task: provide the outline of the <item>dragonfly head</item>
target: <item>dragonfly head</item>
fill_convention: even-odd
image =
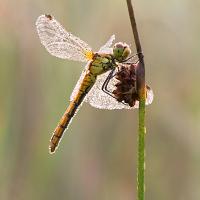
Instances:
[[[125,44],[127,43],[118,42],[120,43],[116,43],[113,48],[113,54],[115,59],[120,62],[124,61],[131,53],[131,49],[130,49],[129,45]]]

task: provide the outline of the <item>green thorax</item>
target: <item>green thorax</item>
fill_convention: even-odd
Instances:
[[[117,67],[117,64],[126,61],[126,60],[131,53],[131,51],[130,46],[125,43],[119,42],[115,44],[113,48],[113,52],[110,54],[100,53],[96,53],[94,54],[91,62],[90,61],[89,69],[92,75],[93,74],[95,76],[99,75]]]
[[[91,61],[89,69],[92,74],[95,75],[99,75],[108,71],[109,70],[110,70],[116,67],[117,66],[115,62],[114,58],[112,54],[101,54],[95,53],[92,61]]]

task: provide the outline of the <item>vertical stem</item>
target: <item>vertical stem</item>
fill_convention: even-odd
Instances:
[[[141,46],[138,32],[137,27],[136,21],[133,8],[131,0],[127,0],[127,3],[129,15],[130,20],[133,33],[136,47],[139,59],[143,60],[143,56],[141,56],[142,51],[142,47]]]
[[[145,100],[140,100],[139,105],[139,124],[138,141],[138,158],[137,175],[137,186],[138,196],[138,200],[144,200],[145,190],[145,135],[146,131],[145,124]]]
[[[145,136],[146,132],[145,123],[145,108],[146,96],[145,75],[145,66],[143,57],[142,48],[140,43],[139,36],[137,29],[136,21],[135,19],[134,12],[131,0],[126,0],[130,19],[133,33],[136,47],[139,60],[139,63],[136,70],[136,75],[137,79],[136,81],[137,85],[137,89],[139,96],[139,118],[138,139],[138,151],[137,172],[137,194],[138,200],[144,200],[145,194]]]

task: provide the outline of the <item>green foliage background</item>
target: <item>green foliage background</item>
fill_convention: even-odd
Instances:
[[[1,0],[0,5],[0,178],[0,199],[5,200],[61,199],[78,200],[121,200],[136,199],[136,164],[137,114],[136,110],[129,111],[125,110],[115,111],[98,110],[86,104],[82,106],[64,137],[55,155],[48,154],[48,147],[50,136],[63,112],[68,104],[70,94],[84,66],[80,63],[60,59],[50,56],[41,45],[36,32],[35,23],[38,16],[45,13],[54,15],[64,26],[68,30],[87,42],[96,50],[108,39],[111,34],[116,34],[116,41],[123,41],[134,46],[132,33],[125,1],[117,0],[113,1],[67,0],[54,1],[40,0]],[[138,26],[145,57],[147,81],[154,90],[155,96],[153,104],[147,108],[146,195],[146,199],[163,200],[184,200],[188,199],[199,200],[200,196],[200,105],[199,79],[200,71],[199,63],[200,51],[200,16],[199,12],[200,4],[199,0],[147,1],[134,1]]]

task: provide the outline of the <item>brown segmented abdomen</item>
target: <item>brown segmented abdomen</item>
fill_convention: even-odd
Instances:
[[[74,98],[70,103],[68,107],[63,115],[54,131],[50,141],[50,143],[49,147],[50,153],[54,153],[62,137],[65,130],[66,130],[70,123],[74,115],[85,97],[92,87],[95,82],[96,78],[96,76],[95,76],[89,72],[90,73],[87,73],[83,79],[82,83],[80,85],[79,90],[77,94]]]

